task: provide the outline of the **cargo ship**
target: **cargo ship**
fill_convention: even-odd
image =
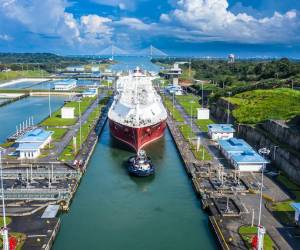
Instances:
[[[154,141],[160,138],[164,135],[164,131],[166,127],[167,112],[160,97],[154,88],[152,84],[153,77],[148,73],[138,68],[125,75],[119,76],[115,84],[115,94],[113,103],[108,113],[109,125],[111,133],[116,139],[125,143],[137,152],[144,147]]]

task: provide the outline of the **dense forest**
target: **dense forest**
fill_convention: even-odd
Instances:
[[[206,84],[205,88],[213,91],[215,95],[212,97],[217,97],[227,95],[228,92],[235,94],[254,89],[267,89],[279,87],[300,87],[300,61],[293,61],[286,58],[283,58],[278,60],[238,60],[233,63],[229,63],[225,60],[209,60],[195,59],[191,60],[191,69],[193,72],[194,79],[203,80],[209,80],[210,84]],[[188,59],[180,58],[171,59],[167,58],[153,59],[152,61],[163,66],[169,66],[178,61],[183,61],[188,62]],[[181,65],[182,69],[186,72],[190,65],[186,63]],[[193,87],[199,90],[200,86],[194,83]]]
[[[48,72],[54,72],[54,70],[60,68],[64,68],[70,65],[82,64],[86,64],[92,62],[93,60],[92,58],[88,57],[63,56],[50,53],[0,53],[0,71],[4,69],[9,68],[12,70],[33,70],[38,68],[44,70]],[[101,60],[100,58],[97,60]]]

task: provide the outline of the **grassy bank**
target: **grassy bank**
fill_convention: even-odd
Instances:
[[[185,111],[189,116],[193,116],[193,117],[197,116],[197,108],[201,108],[201,107],[198,101],[199,101],[199,97],[197,97],[193,95],[184,95],[180,96],[177,96],[175,97],[177,102],[183,107]]]
[[[186,124],[181,124],[183,125],[179,125],[179,129],[185,139],[188,140],[191,138],[195,138],[196,137],[190,126]]]
[[[298,91],[285,88],[277,88],[279,89],[265,90],[255,90],[242,93],[230,98],[224,98],[229,101],[237,107],[233,111],[233,115],[239,123],[252,124],[260,123],[269,119],[282,120],[288,120],[300,114],[300,92]]]
[[[192,151],[196,159],[201,161],[202,160],[206,161],[211,160],[212,160],[212,156],[210,154],[204,146],[200,146],[198,152],[195,145],[192,145]]]
[[[47,126],[51,127],[58,126],[70,126],[75,124],[77,120],[77,118],[69,119],[65,119],[61,118],[61,108],[59,109],[53,113],[51,117],[49,117],[40,124],[43,126]],[[83,98],[80,103],[80,113],[83,114],[95,99],[96,98]],[[64,105],[64,107],[74,107],[75,109],[75,117],[78,117],[79,115],[79,103],[77,102],[69,102]]]
[[[203,120],[197,120],[195,121],[197,126],[198,126],[200,130],[204,132],[208,132],[208,127],[206,127],[210,124],[214,124],[215,122],[210,119],[207,119]]]
[[[197,151],[196,146],[194,140],[193,140],[196,136],[189,125],[185,124],[181,124],[183,125],[178,125],[178,127],[181,133],[185,139],[186,140],[188,141],[191,149],[194,155],[197,160],[211,160],[212,158],[212,157],[204,146],[200,145],[199,150],[200,151]]]
[[[176,108],[175,106],[173,109],[173,104],[171,100],[170,101],[167,97],[163,97],[163,101],[165,106],[168,110],[171,115],[175,121],[179,122],[183,122],[184,120],[184,119],[181,114]]]
[[[52,139],[56,141],[60,141],[65,134],[66,134],[67,130],[66,128],[49,128],[49,130],[54,132],[53,136],[52,134]]]
[[[30,70],[28,71],[22,70],[24,71],[14,71],[4,72],[0,72],[0,81],[3,81],[16,79],[20,78],[41,77],[50,75],[48,73],[48,72],[42,70],[40,71],[34,71]]]

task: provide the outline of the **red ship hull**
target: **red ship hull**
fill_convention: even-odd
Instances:
[[[160,138],[164,135],[164,131],[166,127],[166,121],[163,121],[156,124],[144,127],[136,128],[131,127],[120,124],[112,120],[109,120],[110,131],[115,138],[125,143],[131,147],[136,151],[138,151],[145,146],[156,140]]]

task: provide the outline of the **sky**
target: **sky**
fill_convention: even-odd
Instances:
[[[0,0],[0,52],[51,52],[62,55],[81,54],[98,55],[110,50],[106,48],[113,45],[127,52],[140,51],[152,45],[170,56],[174,55],[223,57],[233,52],[238,57],[287,57],[300,58],[300,0],[294,0]]]

